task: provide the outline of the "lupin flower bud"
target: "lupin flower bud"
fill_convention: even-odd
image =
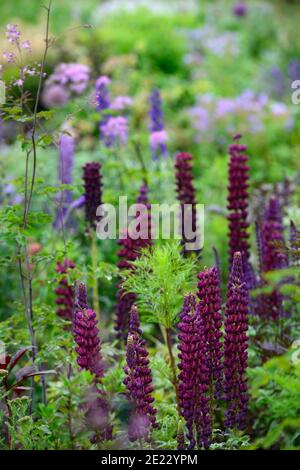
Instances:
[[[196,239],[195,234],[197,230],[196,194],[195,193],[195,189],[193,184],[192,167],[191,163],[192,161],[192,155],[184,152],[177,154],[175,163],[176,175],[176,185],[177,197],[181,206],[181,234],[184,254],[188,253],[185,248],[186,243],[195,243]],[[196,246],[194,251],[201,251]],[[189,234],[193,236],[191,240]]]
[[[92,162],[86,164],[83,168],[84,172],[83,175],[85,194],[85,209],[86,221],[92,226],[90,227],[95,227],[97,218],[96,213],[98,207],[102,202],[102,184],[101,182],[102,178],[100,173],[101,165],[96,162]]]
[[[221,312],[222,300],[221,296],[219,274],[216,267],[209,268],[198,274],[199,283],[197,284],[198,288],[197,295],[199,299],[198,310],[203,323],[205,339],[206,339],[208,345],[209,355],[208,361],[210,376],[210,382],[216,397],[221,398],[222,394],[222,374],[223,370],[222,361],[223,351],[221,327],[222,327],[222,317]]]
[[[85,309],[88,309],[88,305],[87,292],[86,287],[84,283],[79,283],[78,287],[77,288],[75,304],[75,310],[77,311],[81,311]]]
[[[68,282],[67,276],[63,276],[64,274],[67,275],[68,271],[76,266],[72,260],[65,259],[62,263],[57,263],[56,271],[61,275],[59,282],[59,286],[54,290],[57,296],[56,300],[56,304],[59,306],[57,311],[57,315],[67,320],[73,320],[74,300],[74,296],[72,286]]]
[[[145,213],[142,214],[143,224],[143,228],[141,232],[145,231],[144,238],[133,239],[127,229],[125,232],[125,236],[117,243],[122,246],[118,253],[120,259],[118,263],[119,269],[132,269],[133,265],[132,264],[140,255],[141,250],[152,244],[151,235],[151,220],[150,205],[148,201],[148,189],[146,184],[143,184],[140,189],[139,195],[137,198],[137,203],[145,205]],[[118,284],[116,315],[116,322],[115,331],[116,329],[118,339],[126,339],[128,330],[128,323],[130,310],[136,299],[135,294],[131,293],[125,293],[122,288],[122,282]]]
[[[248,406],[247,379],[246,372],[248,364],[248,339],[247,335],[249,306],[248,293],[244,278],[242,256],[240,252],[234,254],[232,267],[228,285],[225,322],[224,359],[224,378],[225,398],[227,402],[227,407],[225,425],[231,428],[243,428],[245,424],[245,420]]]
[[[229,148],[230,159],[229,164],[229,168],[228,203],[227,207],[229,211],[228,219],[229,223],[229,245],[230,249],[229,254],[229,261],[231,266],[234,253],[238,251],[242,253],[243,263],[249,259],[249,236],[248,229],[249,225],[248,220],[248,200],[249,196],[248,191],[249,167],[247,164],[248,160],[248,156],[245,152],[248,147],[234,142]],[[242,136],[236,135],[235,140],[239,139]]]
[[[197,443],[199,448],[204,447],[209,448],[212,433],[210,411],[209,406],[210,402],[209,389],[210,377],[208,348],[208,344],[205,338],[205,331],[203,319],[200,317],[195,295],[190,294],[185,297],[183,309],[180,315],[180,321],[178,326],[179,332],[179,369],[180,369],[178,390],[181,413],[186,422],[186,426],[188,430],[187,437],[190,443],[189,449],[193,449]]]
[[[96,313],[90,309],[83,309],[83,310],[75,312],[73,332],[75,341],[77,345],[76,351],[78,355],[77,364],[83,369],[88,370],[97,377],[100,378],[104,375],[104,368],[100,351],[100,346],[99,331],[97,327]]]
[[[150,427],[155,428],[158,426],[156,419],[157,410],[153,406],[154,399],[152,396],[153,388],[151,371],[149,367],[148,353],[145,346],[145,342],[142,338],[137,307],[132,306],[130,316],[130,327],[127,339],[126,358],[126,366],[124,370],[127,377],[123,380],[127,390],[127,397],[133,408],[128,430],[128,436],[131,442],[140,439],[148,439]]]

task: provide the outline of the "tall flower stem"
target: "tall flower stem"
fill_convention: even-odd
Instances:
[[[98,261],[98,256],[96,238],[96,234],[92,234],[91,237],[91,254],[92,268],[93,276],[92,274],[93,284],[93,307],[96,313],[97,319],[99,323],[100,320],[100,308],[98,290],[98,279],[97,275]]]
[[[180,411],[179,401],[178,386],[178,381],[177,377],[175,361],[173,351],[173,343],[171,333],[171,329],[169,328],[165,328],[165,339],[168,350],[170,361],[170,365],[173,379],[172,380],[174,386],[176,397],[177,409],[179,413]]]

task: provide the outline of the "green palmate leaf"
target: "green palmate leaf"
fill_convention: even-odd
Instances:
[[[137,300],[142,314],[149,322],[158,323],[169,329],[177,322],[179,313],[182,306],[184,294],[194,289],[193,281],[195,272],[195,261],[183,258],[181,254],[181,247],[179,243],[172,241],[161,246],[143,251],[142,257],[134,262],[134,270],[125,272],[123,286],[125,291],[130,292],[134,292],[137,296]]]

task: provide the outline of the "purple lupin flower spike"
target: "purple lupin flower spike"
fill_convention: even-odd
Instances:
[[[77,289],[75,304],[75,310],[77,311],[81,311],[85,309],[88,309],[88,303],[86,285],[83,283],[79,283]]]
[[[156,419],[157,410],[153,406],[154,399],[152,396],[153,388],[151,371],[149,367],[148,353],[143,339],[139,321],[138,310],[136,306],[132,306],[130,316],[130,327],[127,339],[126,358],[126,366],[124,370],[127,377],[123,380],[127,390],[127,397],[133,408],[128,430],[128,436],[130,441],[134,441],[140,439],[148,439],[150,427],[155,428],[158,426]]]
[[[152,152],[153,159],[157,159],[160,155],[165,157],[167,154],[167,149],[166,142],[168,138],[167,134],[164,128],[164,123],[162,107],[162,102],[159,90],[155,89],[151,92],[150,97],[150,145]]]
[[[97,326],[96,313],[90,309],[84,309],[75,312],[74,321],[74,326],[73,330],[75,342],[77,343],[76,351],[78,355],[77,362],[82,369],[88,370],[98,378],[104,377],[104,367],[102,362],[102,358],[100,350],[100,346],[99,331]]]
[[[228,285],[225,321],[224,362],[224,380],[225,398],[227,402],[227,410],[225,416],[225,425],[231,428],[244,428],[248,406],[247,379],[246,372],[248,364],[248,338],[247,336],[249,305],[247,288],[244,279],[242,257],[241,253],[238,252],[234,254],[232,267]]]
[[[209,390],[210,378],[210,373],[208,357],[208,345],[205,336],[205,331],[203,319],[201,319],[197,306],[196,297],[192,294],[188,294],[185,298],[178,326],[179,332],[179,362],[178,366],[180,370],[178,391],[181,413],[186,422],[186,426],[188,431],[187,436],[190,443],[188,449],[193,449],[197,443],[199,448],[204,447],[209,449],[212,434],[210,410],[209,406],[210,402]]]
[[[84,172],[83,175],[85,194],[85,214],[86,220],[90,225],[91,227],[95,227],[97,219],[96,212],[98,207],[102,202],[102,184],[101,182],[102,178],[100,173],[101,165],[95,161],[90,163],[86,163],[83,168]]]
[[[150,205],[148,199],[148,189],[146,184],[142,184],[136,203],[145,205],[142,219],[146,222],[143,225],[141,232],[144,238],[139,238],[135,240],[131,237],[128,230],[125,231],[124,236],[118,243],[121,247],[118,253],[120,259],[118,263],[119,269],[132,269],[132,262],[136,260],[140,255],[142,249],[152,245],[151,234],[151,220]],[[130,310],[136,299],[135,294],[131,293],[125,293],[122,288],[122,281],[118,285],[115,331],[116,330],[118,339],[126,339],[128,330],[128,323]]]
[[[248,160],[248,156],[245,152],[247,147],[236,142],[229,146],[230,161],[229,162],[229,177],[228,194],[228,203],[227,207],[229,211],[228,219],[229,223],[229,261],[230,267],[233,260],[234,253],[238,251],[241,252],[243,259],[243,263],[249,259],[249,235],[248,231],[249,225],[248,220],[248,200],[249,196],[248,191],[249,167],[247,164]],[[239,139],[241,136],[237,135],[235,140]]]
[[[300,232],[296,226],[293,221],[290,221],[290,244],[291,264],[294,265],[298,265],[300,261]]]
[[[221,309],[222,303],[219,274],[216,267],[212,267],[201,272],[197,276],[199,281],[197,285],[198,287],[197,295],[199,299],[198,310],[203,323],[205,339],[207,340],[209,355],[208,362],[210,377],[210,383],[216,398],[222,398],[223,380],[223,368],[222,363],[223,351],[221,327],[222,327],[222,320]]]
[[[192,163],[192,155],[183,152],[178,154],[177,154],[175,163],[176,175],[176,185],[177,197],[181,206],[181,233],[183,248],[183,253],[186,255],[189,251],[186,250],[186,243],[195,243],[195,252],[199,252],[200,248],[196,246],[197,240],[197,236],[194,235],[197,231],[196,193],[193,183],[192,168],[191,161]],[[192,240],[188,235],[188,234],[192,231],[193,233]]]
[[[62,134],[60,139],[59,146],[58,174],[58,179],[60,184],[72,185],[72,174],[74,159],[74,141],[73,137],[67,134]],[[58,199],[59,207],[56,217],[55,224],[55,228],[58,229],[61,225],[69,209],[72,202],[72,192],[69,190],[63,190]]]
[[[279,202],[276,197],[271,197],[265,211],[264,218],[261,225],[261,247],[262,269],[262,274],[274,270],[285,268],[288,264],[288,260],[285,247],[282,219]],[[260,315],[267,318],[270,317],[275,320],[283,315],[283,297],[276,289],[269,294],[262,295],[261,300],[261,304]]]
[[[61,275],[59,282],[59,286],[55,290],[56,296],[57,294],[56,303],[58,306],[57,315],[67,320],[73,320],[74,302],[74,296],[72,286],[68,284],[67,274],[69,270],[74,268],[75,266],[74,262],[70,260],[66,259],[61,263],[57,263],[56,271]],[[65,274],[67,276],[62,276]]]

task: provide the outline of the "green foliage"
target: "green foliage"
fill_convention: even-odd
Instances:
[[[254,424],[255,434],[262,435],[255,440],[253,448],[268,448],[295,449],[300,449],[299,431],[300,421],[299,417],[300,413],[300,372],[299,347],[287,355],[272,358],[262,366],[250,370],[252,399],[251,404],[252,412],[256,416]]]
[[[123,286],[126,292],[134,292],[137,296],[137,303],[140,307],[141,313],[148,322],[158,323],[168,329],[176,323],[182,306],[184,294],[194,289],[193,282],[193,275],[195,274],[196,262],[190,258],[186,259],[181,256],[181,245],[177,242],[168,242],[164,244],[144,251],[141,257],[133,263],[134,269],[125,273]]]

